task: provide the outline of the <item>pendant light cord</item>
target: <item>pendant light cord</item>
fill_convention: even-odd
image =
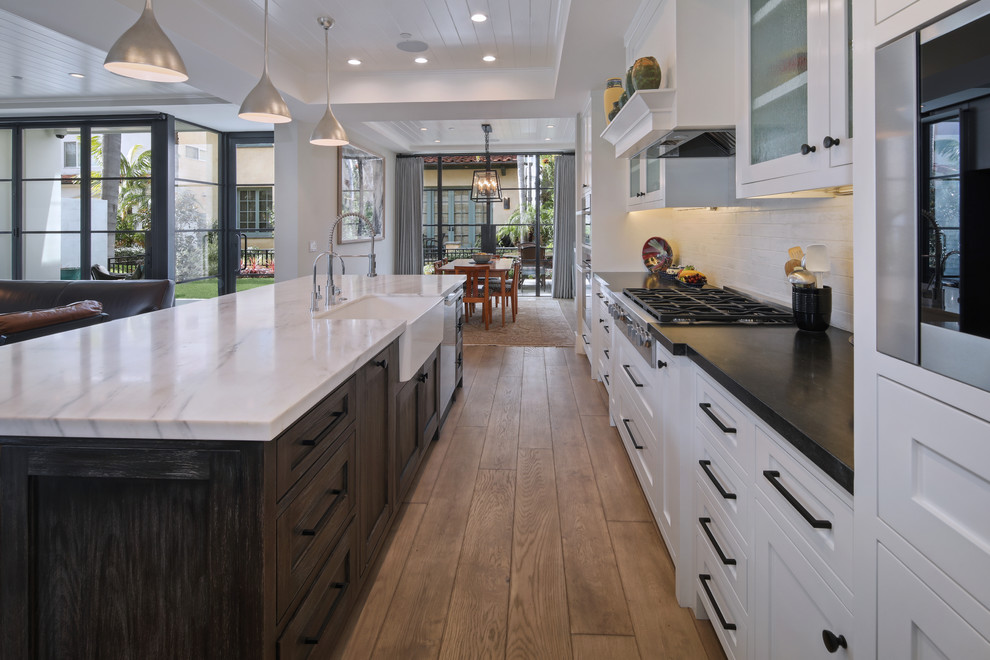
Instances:
[[[330,109],[330,69],[329,50],[328,41],[329,25],[324,26],[325,38],[325,49],[326,71],[327,106]]]
[[[485,140],[486,162],[486,170],[491,170],[491,165],[489,147],[489,138],[490,130],[485,130]]]
[[[268,0],[265,0],[264,5],[264,71],[267,75],[268,69],[268,47],[269,43],[268,38]]]

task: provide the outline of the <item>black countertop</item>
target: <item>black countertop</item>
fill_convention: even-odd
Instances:
[[[849,342],[850,333],[834,328],[824,332],[806,332],[793,326],[685,325],[667,325],[653,324],[651,331],[658,341],[673,354],[687,356],[846,490],[853,493],[853,347]],[[662,288],[673,284],[644,273],[596,273],[614,293],[620,294],[623,288]]]

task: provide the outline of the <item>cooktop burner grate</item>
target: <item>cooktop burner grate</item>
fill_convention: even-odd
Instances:
[[[754,300],[740,294],[722,289],[703,289],[671,288],[657,289],[627,288],[622,292],[661,323],[702,324],[793,324],[793,313]]]

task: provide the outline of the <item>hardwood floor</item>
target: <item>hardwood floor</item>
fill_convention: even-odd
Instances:
[[[696,659],[725,658],[712,627],[675,603],[673,567],[618,436],[609,423],[605,388],[591,379],[588,361],[568,348],[465,346],[464,386],[402,507],[374,571],[337,650],[337,658],[401,658]]]

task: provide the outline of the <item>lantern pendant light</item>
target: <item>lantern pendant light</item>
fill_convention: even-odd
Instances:
[[[189,77],[181,57],[156,20],[152,7],[152,0],[146,0],[145,7],[137,22],[116,41],[109,51],[103,66],[113,73],[126,77],[157,82],[168,82],[172,83],[186,81]]]
[[[283,98],[271,81],[268,72],[268,0],[264,2],[264,67],[261,79],[244,100],[237,115],[244,120],[266,123],[285,123],[291,121],[291,114],[288,107]]]
[[[343,128],[332,112],[330,101],[330,65],[328,39],[329,29],[335,25],[333,18],[324,16],[317,19],[325,32],[326,85],[327,89],[327,106],[323,117],[315,128],[310,139],[311,144],[322,146],[341,146],[349,144],[348,138]]]
[[[485,135],[485,170],[474,171],[473,181],[470,199],[476,202],[493,202],[502,200],[498,173],[491,166],[489,147],[489,135],[492,130],[491,124],[482,124],[482,128]]]

